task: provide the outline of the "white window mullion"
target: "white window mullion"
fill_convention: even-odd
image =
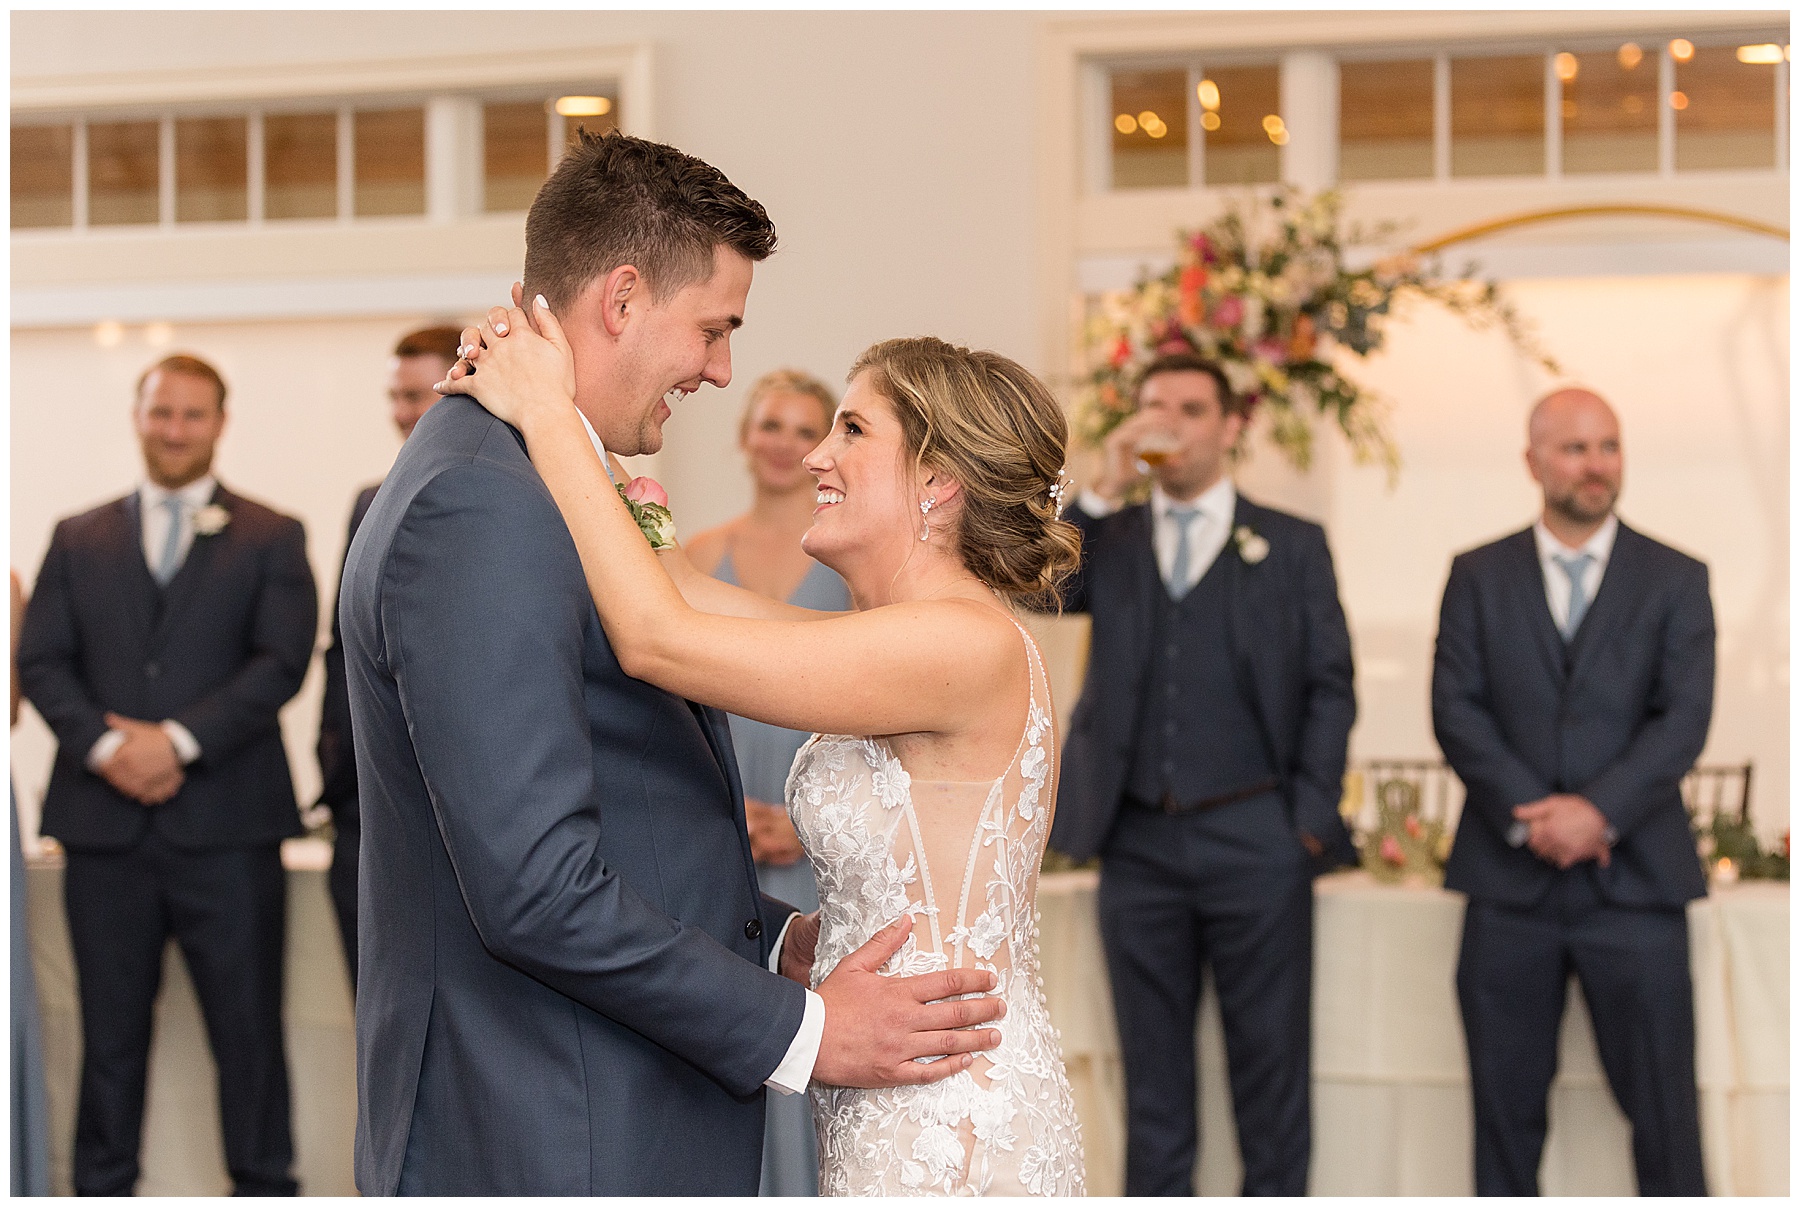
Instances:
[[[1561,79],[1556,69],[1556,56],[1554,51],[1547,51],[1544,58],[1545,152],[1545,174],[1548,179],[1558,179],[1562,176],[1563,140]]]
[[[264,119],[262,110],[252,110],[247,116],[247,135],[248,139],[247,156],[247,217],[250,225],[257,226],[263,222],[265,208],[266,150]]]
[[[175,119],[172,115],[164,114],[159,121],[159,150],[158,201],[159,223],[163,228],[172,228],[176,221],[176,183],[175,174],[176,158]]]
[[[469,97],[453,95],[430,96],[425,105],[426,218],[433,223],[447,223],[480,208],[484,177],[480,151],[482,112],[481,102]]]
[[[1790,84],[1790,63],[1785,59],[1776,65],[1775,78],[1775,114],[1776,170],[1784,174],[1788,169],[1789,158],[1788,137],[1789,124],[1788,101],[1788,92]]]
[[[1448,54],[1439,54],[1434,59],[1434,133],[1433,144],[1434,178],[1441,182],[1449,179],[1451,174],[1452,122],[1450,60]]]
[[[1657,97],[1658,115],[1658,173],[1665,178],[1672,177],[1675,172],[1675,112],[1670,101],[1674,90],[1674,62],[1665,43],[1658,51],[1659,76]]]
[[[1096,194],[1108,192],[1113,188],[1112,161],[1112,117],[1111,76],[1107,66],[1099,62],[1086,62],[1080,67],[1079,102],[1081,106],[1079,128],[1091,132],[1090,137],[1082,140],[1085,163],[1085,179],[1088,190]]]
[[[90,207],[88,125],[85,117],[74,120],[72,142],[73,166],[72,185],[73,189],[72,228],[78,231],[85,230],[89,224]]]
[[[1338,78],[1336,58],[1313,50],[1282,55],[1279,68],[1279,101],[1281,117],[1286,124],[1289,140],[1280,147],[1281,180],[1311,192],[1331,186],[1337,176]]]
[[[1205,177],[1205,130],[1201,123],[1206,110],[1199,100],[1198,89],[1204,78],[1204,68],[1197,64],[1190,67],[1188,72],[1186,106],[1188,118],[1188,187],[1193,190],[1202,187]],[[1105,135],[1110,139],[1111,124],[1105,127]]]
[[[353,219],[355,192],[354,170],[355,162],[354,135],[354,110],[345,105],[338,110],[337,144],[337,217],[339,222],[348,223]]]

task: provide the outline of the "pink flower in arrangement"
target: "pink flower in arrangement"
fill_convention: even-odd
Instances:
[[[1111,364],[1114,369],[1121,368],[1129,361],[1131,351],[1129,338],[1122,334],[1117,339],[1111,354]]]
[[[1215,248],[1208,236],[1202,232],[1192,238],[1191,245],[1203,264],[1212,264],[1217,262],[1218,258]]]
[[[669,500],[666,491],[655,479],[645,476],[641,476],[632,479],[625,488],[625,497],[633,502],[641,504],[654,504],[668,508]]]
[[[1216,328],[1231,328],[1237,326],[1244,318],[1244,305],[1240,295],[1226,295],[1214,306],[1211,315],[1211,325]]]
[[[1256,358],[1277,366],[1285,364],[1288,358],[1288,343],[1280,338],[1268,337],[1256,342],[1253,347]]]
[[[1391,833],[1383,837],[1379,849],[1380,857],[1389,864],[1398,867],[1403,866],[1405,862],[1404,853],[1397,840]]]

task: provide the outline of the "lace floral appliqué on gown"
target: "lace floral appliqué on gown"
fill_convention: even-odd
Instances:
[[[916,920],[906,944],[881,970],[888,975],[908,975],[971,966],[993,971],[1007,1008],[998,1049],[978,1055],[972,1067],[933,1085],[871,1090],[813,1085],[820,1154],[820,1192],[827,1195],[1005,1194],[1079,1195],[1084,1187],[1082,1145],[1058,1038],[1049,1020],[1039,975],[1036,890],[1049,824],[1047,787],[1055,757],[1044,675],[1035,646],[1022,628],[1032,679],[1024,734],[1009,768],[997,780],[967,783],[914,781],[883,740],[817,734],[798,753],[787,786],[788,808],[818,878],[822,906],[814,985],[883,926],[908,913]]]

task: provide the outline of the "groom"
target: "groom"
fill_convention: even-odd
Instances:
[[[968,970],[900,980],[875,973],[906,933],[892,926],[842,962],[814,993],[803,988],[817,924],[758,894],[736,767],[723,717],[625,676],[606,643],[572,539],[514,432],[464,397],[434,406],[404,447],[350,549],[340,601],[363,811],[356,1176],[363,1194],[546,1195],[756,1194],[765,1086],[798,1093],[810,1079],[869,1087],[939,1079],[999,1040],[994,1030],[954,1030],[998,1017],[997,999],[939,1000],[991,987],[992,977]],[[714,168],[669,147],[623,136],[582,137],[538,194],[527,220],[526,289],[551,301],[573,346],[576,403],[604,447],[625,456],[658,450],[671,400],[730,379],[730,334],[740,325],[754,265],[775,249],[767,214]]]

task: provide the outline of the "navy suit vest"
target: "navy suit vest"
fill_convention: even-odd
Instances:
[[[1157,590],[1142,713],[1126,785],[1128,795],[1147,801],[1160,800],[1166,792],[1183,804],[1237,792],[1276,777],[1253,706],[1235,669],[1226,560],[1222,554],[1181,601],[1171,600],[1165,590]]]

